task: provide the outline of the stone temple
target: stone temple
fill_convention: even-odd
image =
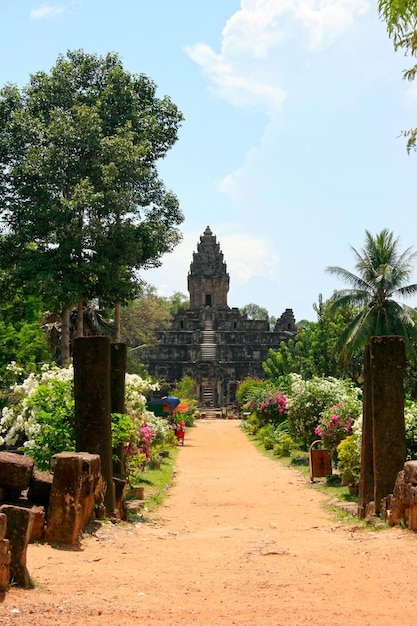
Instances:
[[[196,381],[196,393],[200,407],[226,407],[234,404],[237,385],[247,376],[264,378],[262,364],[267,358],[269,349],[278,349],[282,341],[287,341],[296,334],[295,320],[292,309],[286,309],[271,331],[268,320],[253,320],[240,313],[239,308],[230,308],[227,301],[230,279],[220,246],[208,226],[200,238],[193,256],[188,275],[189,308],[181,310],[174,316],[170,330],[157,333],[158,344],[156,348],[142,352],[142,360],[149,373],[154,377],[173,384],[185,376],[190,376]]]

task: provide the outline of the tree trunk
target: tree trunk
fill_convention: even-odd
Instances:
[[[115,343],[121,343],[121,307],[120,303],[117,303],[115,307]]]
[[[70,357],[70,328],[69,330],[70,322],[70,309],[68,305],[64,304],[62,309],[61,320],[61,364],[64,368],[68,365]]]

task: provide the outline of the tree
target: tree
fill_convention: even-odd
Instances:
[[[22,90],[8,84],[0,91],[0,215],[4,237],[0,244],[0,256],[16,283],[43,295],[49,308],[62,311],[63,345],[68,344],[68,321],[70,308],[77,304],[79,331],[82,335],[83,303],[93,298],[100,298],[102,306],[112,306],[130,301],[139,290],[138,271],[142,268],[159,265],[162,254],[171,251],[181,238],[177,227],[183,220],[176,196],[165,188],[157,173],[156,162],[165,156],[177,139],[177,132],[183,116],[169,98],[157,98],[155,85],[147,76],[127,73],[116,53],[100,57],[78,50],[59,57],[50,74],[39,72],[31,76],[28,85]]]
[[[169,297],[169,301],[171,306],[171,310],[172,314],[175,314],[182,310],[189,308],[189,297],[182,292],[176,291]]]
[[[394,300],[395,296],[406,297],[417,293],[417,284],[406,284],[412,272],[412,262],[416,257],[417,253],[408,248],[402,254],[399,249],[399,242],[387,228],[374,236],[366,230],[365,246],[360,253],[351,246],[356,262],[355,266],[358,275],[337,266],[327,267],[328,272],[341,278],[352,285],[352,288],[335,292],[331,300],[331,310],[335,311],[348,306],[353,306],[357,312],[341,334],[338,345],[345,359],[350,358],[354,351],[365,346],[371,336],[398,335],[403,336],[408,354],[413,361],[417,359],[413,341],[417,338],[416,310]]]
[[[247,315],[248,319],[253,320],[269,320],[269,313],[266,308],[264,308],[254,303],[249,303],[240,309],[240,314]]]
[[[52,355],[41,327],[40,320],[42,316],[43,304],[40,299],[33,296],[26,297],[23,293],[18,292],[4,300],[0,306],[0,379],[7,379],[7,369],[13,361],[27,373],[40,368],[40,364],[52,360]]]
[[[269,350],[267,360],[262,364],[265,374],[272,380],[278,380],[281,376],[293,373],[299,373],[305,380],[314,376],[339,377],[348,377],[357,383],[360,381],[362,370],[362,354],[354,354],[349,362],[345,363],[339,360],[335,348],[341,333],[348,323],[353,319],[354,313],[352,307],[347,306],[331,312],[331,300],[323,302],[322,294],[319,294],[318,303],[312,304],[317,316],[317,322],[304,321],[297,324],[297,334],[295,338],[281,344],[277,351]]]
[[[378,5],[379,14],[386,22],[389,35],[393,40],[395,50],[403,49],[406,55],[417,56],[417,0],[379,0]],[[403,136],[408,137],[407,146],[408,152],[412,149],[416,149],[417,139],[417,127],[403,132]],[[413,81],[417,73],[417,64],[414,64],[412,67],[404,71],[403,75],[406,80]]]
[[[157,295],[155,287],[148,285],[140,296],[123,308],[121,313],[122,319],[122,338],[128,345],[133,348],[144,346],[151,348],[156,345],[156,341],[155,331],[160,330],[166,330],[170,327],[171,321],[171,306],[169,300]]]

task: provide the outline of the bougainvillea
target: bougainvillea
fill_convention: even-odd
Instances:
[[[330,409],[323,412],[319,423],[315,429],[315,434],[321,438],[325,447],[334,452],[341,441],[352,433],[352,427],[357,415],[350,410],[346,402],[342,402],[332,406]]]

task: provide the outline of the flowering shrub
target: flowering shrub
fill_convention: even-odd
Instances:
[[[360,414],[362,409],[362,404],[357,398],[353,397],[348,401],[344,401],[334,405],[322,412],[320,420],[314,431],[317,436],[321,437],[324,445],[327,448],[334,454],[338,445],[343,439],[351,434],[353,424]]]
[[[75,450],[73,382],[73,367],[59,368],[54,365],[44,365],[40,374],[31,373],[23,382],[13,384],[10,391],[9,406],[3,408],[0,421],[0,445],[22,449],[25,453],[34,458],[36,466],[40,469],[49,469],[50,459],[52,455],[65,450]],[[170,433],[167,421],[146,410],[146,399],[143,392],[157,389],[157,385],[136,375],[126,374],[125,414],[112,414],[112,441],[114,449],[123,444],[126,451],[127,466],[136,472],[139,469],[143,470],[145,462],[151,455],[153,446],[161,445]]]
[[[360,402],[361,391],[348,382],[330,377],[314,377],[306,381],[296,374],[291,374],[292,383],[287,398],[288,418],[290,433],[296,441],[307,448],[317,436],[315,430],[324,411],[329,410],[332,406],[346,402],[349,407],[351,403]]]
[[[407,460],[413,460],[417,459],[417,402],[409,400],[406,400],[404,410],[406,437],[406,452]]]
[[[34,457],[38,469],[48,469],[51,455],[66,450],[75,450],[74,422],[73,375],[72,367],[61,369],[54,365],[44,365],[39,375],[32,373],[21,383],[12,385],[11,391],[14,402],[9,406],[3,408],[0,423],[0,445],[22,448],[28,456]]]
[[[286,398],[284,394],[277,390],[266,390],[263,395],[257,407],[257,411],[263,419],[270,420],[274,422],[278,422],[284,420],[286,415]]]

